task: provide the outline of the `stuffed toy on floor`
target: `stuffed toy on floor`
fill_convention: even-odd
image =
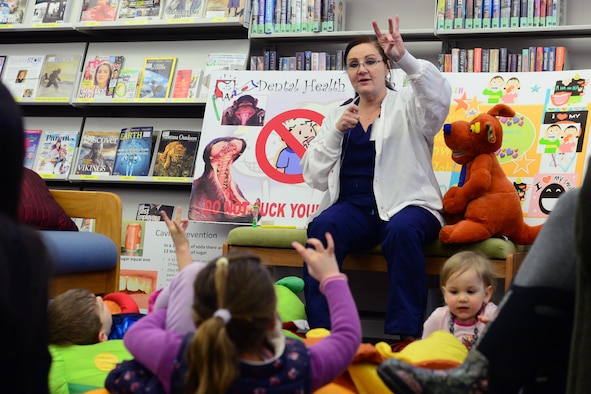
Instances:
[[[305,307],[303,301],[299,298],[298,294],[302,292],[304,287],[304,280],[295,276],[287,276],[280,279],[275,282],[275,291],[277,299],[277,309],[283,328],[285,335],[291,337],[301,339],[309,328],[306,317]]]
[[[498,117],[512,117],[516,113],[506,104],[497,104],[486,113],[479,114],[470,122],[462,120],[444,125],[444,139],[447,146],[451,149],[453,162],[463,166],[458,185],[450,188],[443,197],[443,206],[448,224],[441,229],[439,237],[443,243],[463,243],[481,241],[494,236],[503,236],[518,244],[528,245],[533,243],[542,225],[530,226],[524,222],[523,214],[519,197],[512,183],[506,176],[495,153],[501,148],[503,135],[502,125]]]

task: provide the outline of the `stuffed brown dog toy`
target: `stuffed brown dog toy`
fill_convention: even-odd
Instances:
[[[513,184],[506,176],[495,154],[501,148],[503,132],[498,116],[511,117],[516,113],[505,104],[497,104],[486,113],[477,115],[471,122],[462,120],[444,125],[444,139],[446,144],[452,151],[453,161],[464,166],[459,186],[451,187],[443,196],[443,206],[448,224],[441,229],[439,237],[443,243],[461,243],[481,241],[494,236],[504,236],[519,244],[532,244],[542,225],[530,226],[524,222],[520,201]]]

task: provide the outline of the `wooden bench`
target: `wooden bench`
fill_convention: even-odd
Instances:
[[[223,253],[238,251],[250,252],[259,255],[265,264],[281,267],[302,267],[303,263],[301,257],[291,246],[291,242],[295,240],[303,244],[307,241],[306,230],[298,229],[284,229],[259,227],[255,228],[243,226],[232,229],[228,234],[227,240],[223,245]],[[504,287],[506,291],[526,254],[526,247],[517,245],[510,241],[498,238],[492,238],[476,243],[447,245],[437,241],[430,245],[425,250],[426,271],[428,275],[439,275],[442,266],[447,259],[456,252],[463,250],[473,250],[484,254],[491,260],[495,273],[499,279],[504,279]],[[385,258],[381,255],[379,246],[366,252],[347,255],[343,265],[343,270],[360,271],[386,272]]]
[[[96,294],[105,294],[118,291],[119,287],[121,234],[122,224],[122,201],[118,195],[110,192],[78,191],[72,190],[50,190],[53,197],[70,217],[87,218],[95,219],[95,232],[105,235],[113,241],[117,247],[117,264],[109,270],[64,273],[53,278],[50,287],[50,296],[54,296],[72,288],[85,288]]]

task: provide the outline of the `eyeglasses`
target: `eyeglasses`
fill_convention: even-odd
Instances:
[[[364,62],[360,62],[354,61],[351,62],[346,65],[348,71],[356,71],[361,67],[359,66],[364,66],[366,70],[368,70],[374,68],[379,63],[383,61],[384,60],[369,59]]]

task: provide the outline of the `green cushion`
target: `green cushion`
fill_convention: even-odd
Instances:
[[[307,239],[306,230],[302,229],[269,228],[259,227],[255,228],[243,226],[245,227],[236,227],[228,233],[228,245],[259,247],[291,249],[291,242],[295,240],[305,245]],[[511,241],[499,238],[490,238],[484,241],[474,243],[462,244],[443,244],[438,240],[429,245],[425,249],[425,256],[448,257],[461,250],[471,250],[479,252],[492,259],[505,259],[508,254],[526,250],[525,246],[516,244]],[[372,253],[380,253],[379,245],[369,251]]]

